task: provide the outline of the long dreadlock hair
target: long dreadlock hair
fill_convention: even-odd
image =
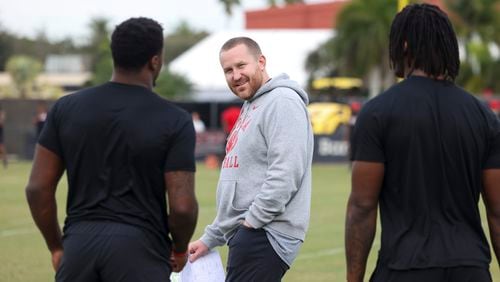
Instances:
[[[427,4],[412,4],[407,6],[395,16],[391,26],[389,47],[390,63],[397,76],[404,77],[405,73],[405,66],[410,69],[409,75],[416,69],[420,69],[430,76],[434,78],[441,76],[448,80],[452,81],[457,77],[460,66],[458,46],[456,35],[447,15],[438,6]]]

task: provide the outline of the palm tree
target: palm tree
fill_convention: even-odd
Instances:
[[[287,5],[298,3],[304,3],[304,0],[284,0],[279,2],[283,2],[281,3]],[[274,0],[268,0],[268,4],[273,7],[278,5],[278,1]]]
[[[181,21],[172,33],[168,34],[165,39],[164,58],[165,62],[167,65],[176,58],[191,47],[206,37],[208,33],[204,31],[197,31],[190,27],[187,22]]]
[[[388,42],[391,23],[397,9],[397,0],[353,0],[351,3],[347,4],[339,14],[336,27],[334,31],[335,36],[328,42],[315,51],[317,55],[323,56],[321,59],[315,58],[314,52],[309,58],[309,66],[314,66],[314,60],[323,62],[320,65],[330,67],[329,73],[333,71],[332,66],[341,75],[361,77],[369,84],[370,96],[376,95],[381,91],[382,87],[388,88],[394,81],[394,76],[390,69],[389,65]],[[319,50],[322,48],[327,48],[324,50]]]
[[[498,23],[497,17],[499,10],[500,0],[482,0],[478,1],[462,0],[446,0],[445,3],[453,14],[452,18],[458,29],[459,34],[467,39],[471,39],[476,33],[483,39],[487,41],[492,40],[495,34],[496,30],[495,22]]]
[[[231,16],[233,7],[241,4],[240,0],[220,0],[220,1],[224,6],[227,15]],[[279,1],[287,5],[297,3],[304,3],[304,0],[282,0],[284,1]],[[268,5],[272,7],[276,6],[278,1],[274,0],[268,0]]]
[[[223,4],[227,15],[231,16],[232,14],[232,10],[234,6],[239,5],[240,5],[240,1],[238,0],[221,0],[219,1]]]
[[[492,42],[496,42],[497,46],[500,46],[500,19],[496,16],[500,10],[500,0],[484,0],[478,1],[456,0],[447,0],[446,4],[452,13],[451,18],[457,28],[458,33],[462,40],[465,51],[464,61],[463,59],[460,75],[457,79],[458,83],[462,85],[471,92],[478,92],[487,87],[492,87],[499,91],[497,80],[499,60],[494,58],[488,47]]]
[[[310,75],[309,77],[310,81],[314,80],[315,78],[335,76],[337,73],[337,68],[333,62],[336,62],[332,51],[334,47],[334,37],[332,37],[322,44],[315,50],[309,53],[306,59],[305,68],[309,73]]]

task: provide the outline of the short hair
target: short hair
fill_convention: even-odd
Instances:
[[[460,66],[458,46],[456,34],[448,17],[439,7],[429,4],[412,4],[407,6],[395,16],[390,31],[389,54],[391,67],[396,70],[398,75],[398,71],[403,71],[406,63],[412,70],[417,69],[422,70],[429,75],[433,77],[444,75],[445,79],[453,81],[458,75]]]
[[[163,28],[159,23],[151,19],[143,17],[131,18],[119,24],[115,29],[111,37],[111,51],[115,67],[117,67],[129,70],[138,70],[145,66],[152,57],[161,53],[163,48]]]
[[[221,53],[235,47],[236,46],[241,44],[245,45],[248,49],[256,58],[262,54],[260,47],[257,42],[252,39],[248,37],[234,37],[236,38],[232,38],[225,42],[221,48],[220,53]]]

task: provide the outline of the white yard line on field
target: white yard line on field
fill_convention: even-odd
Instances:
[[[0,230],[0,237],[8,237],[12,236],[29,234],[36,233],[37,231],[37,229],[33,227],[29,227],[31,228],[20,228],[14,229]]]

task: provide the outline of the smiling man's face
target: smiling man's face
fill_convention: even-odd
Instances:
[[[260,87],[265,83],[264,79],[265,69],[265,57],[262,55],[258,55],[252,54],[244,44],[239,44],[232,48],[221,52],[220,55],[220,62],[224,72],[227,84],[233,93],[244,100],[248,100],[252,98]]]

